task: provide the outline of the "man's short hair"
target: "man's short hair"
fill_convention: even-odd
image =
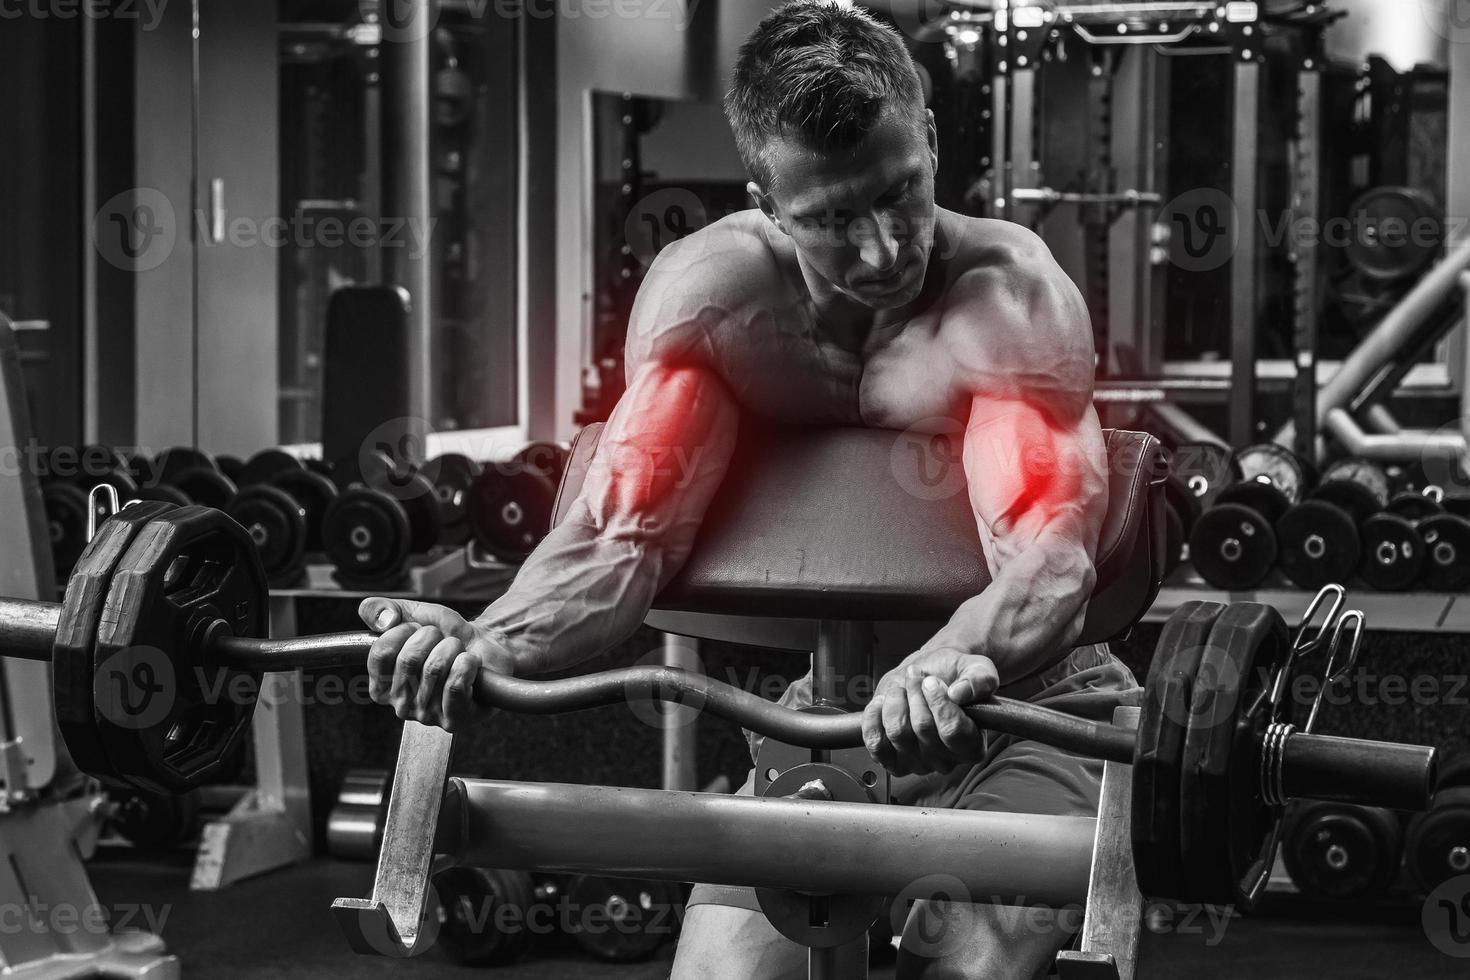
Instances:
[[[773,177],[763,151],[773,138],[795,138],[813,150],[824,154],[851,150],[861,143],[891,106],[911,113],[917,122],[922,121],[923,89],[911,57],[898,33],[859,9],[827,0],[795,0],[780,7],[761,21],[740,49],[724,105],[741,157],[752,179],[769,190]]]

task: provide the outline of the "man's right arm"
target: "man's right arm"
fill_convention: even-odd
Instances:
[[[643,620],[654,599],[687,558],[706,509],[724,475],[736,442],[739,409],[723,383],[710,369],[652,361],[638,369],[604,429],[581,490],[562,521],[532,553],[509,590],[476,620],[511,652],[516,674],[537,673],[574,666],[632,634]]]
[[[522,675],[571,667],[626,638],[640,625],[656,595],[687,559],[703,516],[724,475],[735,446],[739,413],[736,400],[713,370],[683,358],[653,357],[635,369],[628,388],[606,424],[581,491],[561,523],[547,535],[521,568],[509,590],[472,622],[441,605],[380,598],[364,599],[359,614],[379,634],[367,658],[372,700],[393,706],[400,717],[455,730],[473,717],[472,688],[481,671]]]

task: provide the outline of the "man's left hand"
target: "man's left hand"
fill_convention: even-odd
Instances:
[[[864,744],[875,760],[896,776],[950,771],[959,763],[978,761],[983,751],[983,734],[960,708],[988,697],[999,685],[997,668],[988,657],[949,649],[915,652],[880,680],[871,701],[863,713]]]

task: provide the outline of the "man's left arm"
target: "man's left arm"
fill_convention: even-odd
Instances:
[[[947,771],[962,761],[976,758],[982,744],[981,733],[959,708],[989,695],[1000,685],[1035,674],[1064,657],[1078,638],[1096,579],[1094,563],[1107,503],[1106,444],[1092,403],[1091,331],[1079,299],[1068,283],[1041,291],[1043,301],[1017,304],[1038,335],[1056,340],[1051,359],[1034,356],[1037,338],[1018,331],[1007,371],[976,371],[963,447],[967,485],[993,581],[983,592],[964,603],[932,639],[881,679],[864,716],[864,741],[876,760],[896,774]]]

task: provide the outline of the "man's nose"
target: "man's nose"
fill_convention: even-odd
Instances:
[[[851,241],[858,247],[860,257],[865,264],[881,273],[890,270],[897,260],[900,247],[898,222],[882,215],[862,218],[854,222]]]

